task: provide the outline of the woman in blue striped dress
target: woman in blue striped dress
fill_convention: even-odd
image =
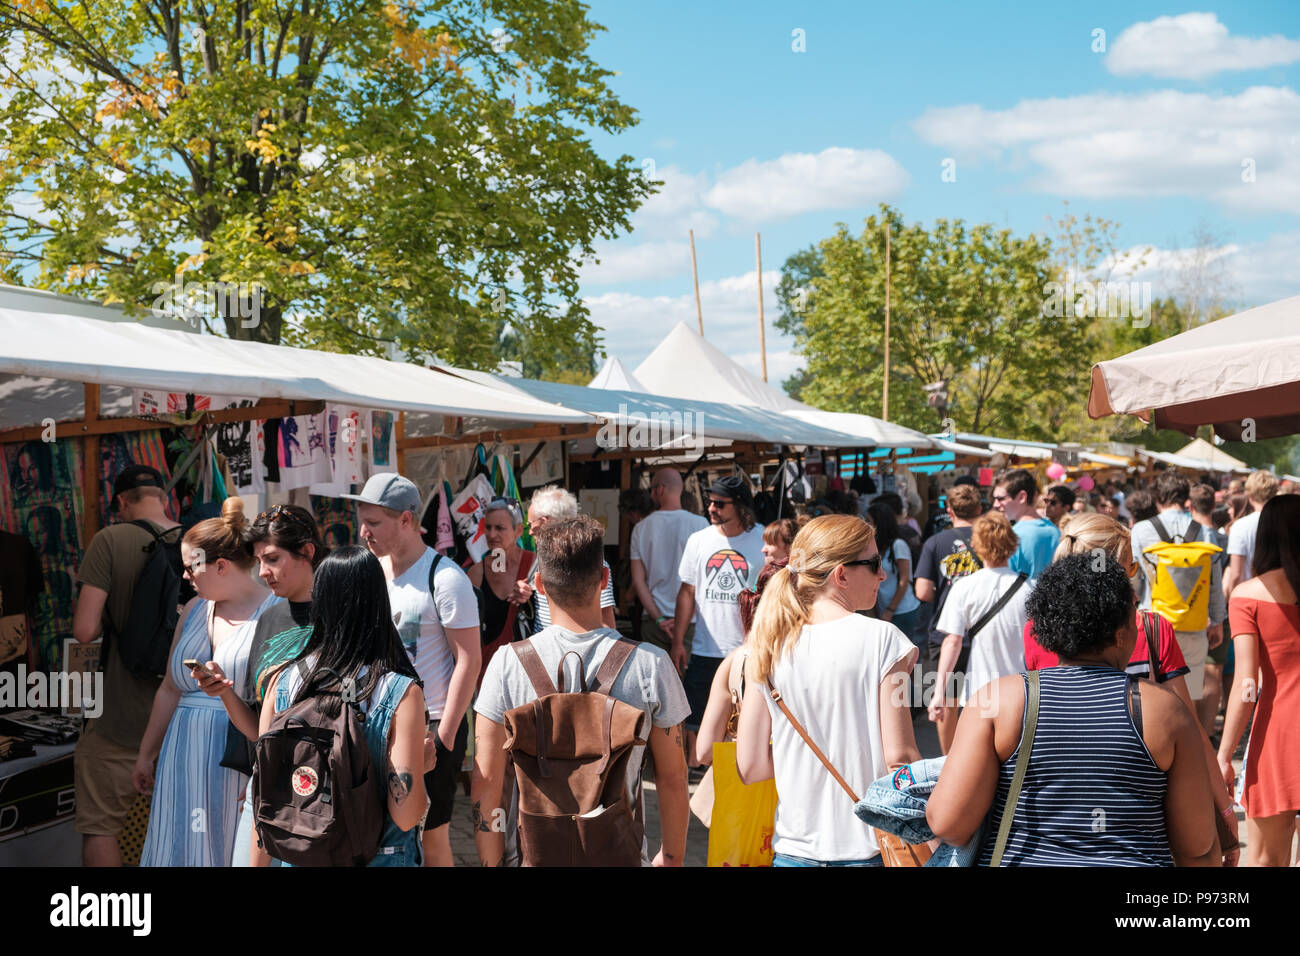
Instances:
[[[987,685],[961,715],[952,749],[927,806],[927,819],[935,835],[953,846],[965,845],[988,816],[978,865],[994,865],[1003,815],[1012,814],[999,865],[1042,866],[1221,866],[1213,800],[1198,724],[1187,706],[1167,687],[1138,679],[1124,672],[1137,639],[1133,594],[1125,569],[1111,557],[1084,553],[1063,558],[1045,570],[1029,600],[1029,612],[1041,647],[1059,656],[1059,666],[1038,672],[1040,695],[1035,732],[1024,741],[1028,679],[1022,675],[1007,676]],[[1011,797],[1020,750],[1030,746],[1019,798]]]
[[[257,620],[264,611],[278,601],[252,573],[255,561],[243,535],[246,523],[238,497],[225,501],[222,516],[198,523],[181,540],[185,574],[198,594],[183,610],[169,659],[169,670],[157,692],[133,775],[139,792],[153,794],[149,825],[141,857],[141,866],[230,866],[239,804],[247,777],[219,765],[225,746],[227,719],[222,702],[203,693],[185,660],[216,664],[242,686]]]

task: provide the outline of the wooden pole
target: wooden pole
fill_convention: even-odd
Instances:
[[[758,303],[758,313],[760,340],[760,349],[762,376],[764,382],[768,381],[767,367],[765,347],[765,332],[764,309],[762,285],[761,240],[760,234],[756,232],[756,256]]]
[[[101,495],[101,483],[100,440],[98,434],[87,434],[83,441],[83,538],[81,543],[83,551],[100,527]],[[98,421],[100,413],[100,385],[86,383],[84,387],[84,421],[88,423]]]
[[[884,353],[884,371],[882,409],[882,419],[887,422],[889,418],[890,341],[891,257],[890,234],[890,224],[886,218],[885,254],[886,258],[885,311]]]
[[[695,301],[697,309],[697,318],[699,333],[702,338],[704,334],[703,329],[701,304],[699,288],[697,263],[693,229],[689,231],[692,263],[692,267]]]
[[[406,424],[404,411],[398,413],[394,428],[395,432],[395,441],[398,473],[406,476],[407,447],[405,441]]]

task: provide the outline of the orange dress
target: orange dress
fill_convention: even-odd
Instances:
[[[1244,800],[1247,816],[1255,818],[1300,811],[1300,605],[1282,605],[1272,601],[1235,597],[1230,600],[1229,615],[1232,636],[1251,633],[1258,636],[1260,666],[1263,676],[1250,734],[1244,785]]]

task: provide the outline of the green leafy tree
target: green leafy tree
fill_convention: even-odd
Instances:
[[[396,0],[392,2],[241,0],[13,0],[0,7],[0,137],[0,189],[9,215],[0,229],[0,277],[140,308],[169,295],[163,283],[232,283],[245,296],[206,303],[207,318],[230,337],[384,354],[394,347],[476,367],[493,367],[503,321],[535,355],[562,348],[595,349],[599,338],[578,295],[577,260],[592,253],[594,239],[615,237],[653,187],[625,155],[610,163],[596,155],[586,131],[618,132],[634,124],[636,116],[607,87],[608,76],[585,52],[598,27],[574,0]],[[249,317],[254,285],[261,290],[257,316]]]
[[[792,333],[807,362],[807,380],[800,397],[826,409],[882,414],[886,222],[891,232],[891,326],[890,419],[926,431],[938,430],[945,416],[961,431],[1010,433],[1029,438],[1050,436],[1053,425],[1031,411],[1027,397],[1055,388],[1062,368],[1084,340],[1079,323],[1049,321],[1044,315],[1044,290],[1052,276],[1047,242],[1037,237],[1017,238],[1007,230],[940,219],[930,228],[904,222],[897,211],[883,206],[856,237],[844,226],[784,270],[782,329]],[[946,416],[928,403],[925,385],[942,382],[947,395]],[[792,289],[812,287],[796,311],[790,298]]]

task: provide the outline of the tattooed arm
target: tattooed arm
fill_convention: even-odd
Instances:
[[[425,789],[422,769],[425,763],[424,745],[427,722],[425,701],[421,688],[413,682],[398,705],[389,730],[389,760],[385,779],[388,813],[399,828],[407,832],[426,817],[429,802]]]
[[[478,713],[475,720],[475,755],[471,786],[472,820],[476,845],[481,866],[500,866],[503,862],[505,847],[504,825],[505,815],[502,798],[506,762],[504,726]]]
[[[651,729],[649,745],[653,756],[662,836],[661,848],[654,861],[656,866],[683,866],[689,817],[688,775],[682,739],[682,725]]]

